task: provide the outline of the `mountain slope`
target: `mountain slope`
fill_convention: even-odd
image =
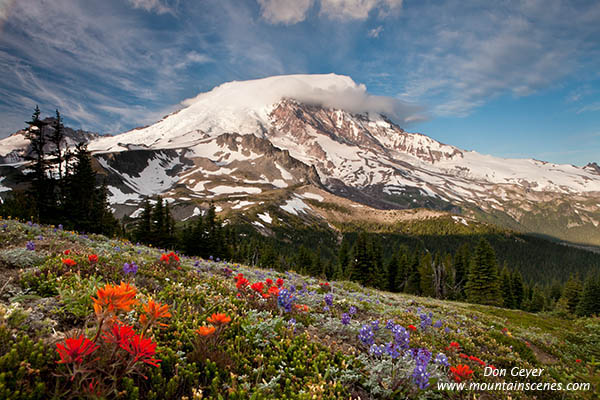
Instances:
[[[111,201],[122,216],[135,211],[142,196],[159,194],[175,204],[180,204],[178,218],[183,219],[194,215],[198,206],[212,200],[225,210],[232,201],[255,203],[252,197],[268,197],[275,193],[293,200],[294,186],[311,183],[338,196],[381,209],[426,208],[449,211],[519,230],[544,234],[576,242],[600,245],[600,172],[594,163],[582,168],[529,159],[519,160],[498,158],[456,148],[420,134],[406,132],[397,125],[418,117],[419,109],[388,98],[369,95],[363,85],[358,85],[348,77],[331,74],[279,76],[250,81],[227,83],[184,103],[187,107],[150,126],[111,136],[93,138],[89,145],[110,183]]]

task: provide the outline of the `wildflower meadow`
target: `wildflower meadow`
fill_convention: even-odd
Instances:
[[[167,249],[156,249],[98,235],[84,235],[50,226],[40,226],[5,218],[0,223],[0,399],[6,399],[393,399],[521,399],[597,399],[600,393],[600,318],[571,318],[383,292],[350,282],[330,282],[289,271],[274,271],[219,261],[192,258]],[[589,383],[586,390],[502,390],[450,389],[450,384],[473,382],[491,384],[515,381],[550,386],[554,384]],[[544,370],[527,376],[502,376],[502,371]]]

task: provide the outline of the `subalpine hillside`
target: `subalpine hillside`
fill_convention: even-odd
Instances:
[[[339,399],[419,398],[424,399],[510,398],[595,399],[600,393],[600,320],[596,318],[564,319],[548,315],[381,292],[347,282],[325,282],[291,272],[255,269],[220,261],[204,260],[95,235],[82,235],[56,228],[0,219],[0,385],[0,399],[58,399],[81,398],[158,399]],[[545,385],[591,384],[584,391],[439,390],[438,385],[458,382],[496,384],[520,382]],[[544,369],[538,376],[511,376],[512,369]],[[505,377],[483,376],[486,370],[508,370]]]

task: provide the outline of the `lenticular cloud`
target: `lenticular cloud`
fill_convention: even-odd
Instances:
[[[200,94],[194,98],[185,100],[182,104],[186,106],[192,106],[202,104],[209,98],[213,101],[222,99],[222,105],[227,108],[258,109],[278,102],[284,99],[293,99],[302,103],[338,109],[353,113],[374,113],[383,114],[400,124],[405,124],[423,117],[419,114],[424,110],[420,107],[391,97],[371,95],[364,84],[358,84],[349,77],[332,74],[325,75],[293,75],[277,76],[256,80],[226,83],[217,87],[209,92]]]

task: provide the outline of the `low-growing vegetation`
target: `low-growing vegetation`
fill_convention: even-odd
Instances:
[[[1,219],[0,232],[0,399],[73,399],[77,398],[154,399],[385,399],[390,398],[443,399],[480,398],[516,399],[520,398],[595,399],[600,393],[600,321],[597,317],[573,318],[571,313],[533,314],[522,311],[385,292],[346,281],[326,281],[289,271],[281,272],[179,254],[170,250],[148,247],[99,235],[82,235],[55,227]],[[493,384],[520,382],[551,384],[590,383],[585,390],[572,391],[530,390],[443,390],[440,385],[465,382]],[[511,369],[544,369],[538,376],[518,377],[510,376]],[[509,370],[508,376],[493,376],[495,370]]]

